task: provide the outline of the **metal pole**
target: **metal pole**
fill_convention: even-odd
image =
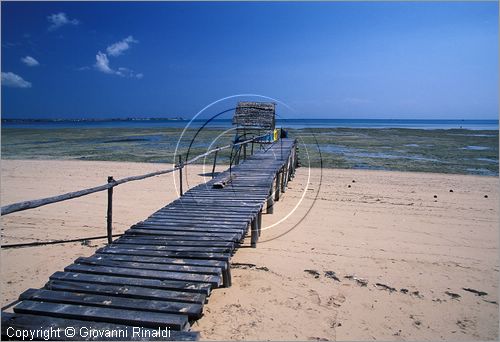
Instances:
[[[212,180],[214,177],[215,172],[217,157],[218,151],[216,151],[214,157],[212,172]]]
[[[182,174],[183,164],[182,157],[183,156],[179,155],[179,178],[180,184],[179,182],[180,190],[180,196],[184,195],[183,194],[183,178]]]
[[[113,191],[113,187],[110,187],[108,190],[107,214],[107,234],[108,244],[112,244],[112,207]],[[109,176],[107,180],[109,184],[114,182],[114,181],[113,177]]]

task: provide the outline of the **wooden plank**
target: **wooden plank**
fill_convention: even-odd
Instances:
[[[168,207],[168,210],[176,210],[180,209],[187,210],[206,211],[216,214],[221,211],[221,208],[223,208],[223,212],[227,213],[236,214],[245,214],[249,212],[253,212],[258,210],[258,205],[251,206],[247,206],[235,204],[231,205],[227,204],[222,207],[217,208],[217,206],[210,203],[206,203],[197,202],[194,200],[186,200],[181,203],[175,203],[175,202]]]
[[[209,227],[207,225],[200,223],[194,223],[189,225],[181,226],[176,225],[175,223],[171,224],[164,224],[158,221],[151,221],[140,225],[136,228],[155,230],[161,230],[186,233],[184,232],[197,233],[204,233],[227,234],[240,234],[247,228],[247,224],[243,225],[238,228],[233,228],[229,226],[227,228]]]
[[[77,282],[107,285],[130,286],[135,286],[163,290],[167,290],[191,293],[199,293],[205,295],[209,295],[211,288],[209,284],[196,283],[180,281],[169,281],[153,279],[136,278],[119,276],[111,276],[96,274],[69,272],[56,272],[50,276],[49,280],[57,280],[73,282]],[[196,296],[193,298],[197,300],[200,298]]]
[[[193,303],[185,303],[170,301],[149,300],[108,296],[88,294],[75,292],[59,291],[54,291],[42,289],[28,289],[20,295],[19,299],[26,300],[39,301],[69,304],[85,305],[115,308],[120,309],[120,308],[133,310],[159,312],[186,315],[191,319],[200,317],[202,312],[202,305]]]
[[[116,266],[115,267],[86,265],[80,264],[73,264],[66,267],[64,270],[68,272],[74,272],[98,274],[133,277],[164,280],[180,280],[188,282],[198,282],[211,284],[213,287],[217,287],[221,284],[221,280],[220,276],[192,273],[172,272],[166,271],[125,268]]]
[[[97,265],[101,266],[129,268],[135,268],[147,270],[170,271],[174,272],[195,273],[213,275],[220,276],[222,272],[220,268],[214,267],[189,266],[185,265],[157,264],[153,263],[133,262],[117,260],[113,260],[107,259],[97,256],[93,256],[86,258],[79,258],[75,260],[75,263],[80,264]]]
[[[163,226],[155,224],[150,226],[146,225],[136,228],[131,229],[143,229],[156,231],[161,232],[170,232],[174,234],[179,233],[191,233],[187,236],[214,236],[213,234],[218,237],[221,236],[228,236],[230,237],[234,234],[238,240],[242,238],[242,237],[248,229],[248,225],[242,226],[238,229],[234,228],[208,228],[200,226],[201,227],[188,227],[184,228],[168,225]],[[183,237],[187,235],[180,235]]]
[[[247,220],[236,220],[226,221],[222,219],[218,221],[212,220],[205,220],[201,218],[171,218],[151,217],[134,226],[153,225],[168,226],[172,226],[177,227],[183,229],[187,229],[190,227],[197,227],[206,229],[217,228],[213,231],[217,231],[217,229],[240,229],[248,224]],[[251,214],[247,216],[251,217]]]
[[[136,286],[120,285],[105,285],[90,283],[72,281],[72,282],[67,281],[51,280],[45,286],[46,289],[57,291],[65,291],[86,293],[91,294],[115,296],[143,299],[158,300],[167,300],[188,303],[196,303],[203,304],[206,298],[204,294],[186,292],[170,290],[154,289]]]
[[[218,241],[231,241],[235,242],[241,239],[241,234],[232,234],[210,233],[204,233],[198,232],[188,233],[175,231],[146,229],[136,228],[132,229],[128,230],[124,234],[143,235],[171,236],[175,236],[184,239],[182,240],[191,239],[197,240],[200,238],[211,238]]]
[[[179,203],[179,205],[195,205],[193,206],[202,205],[214,207],[220,207],[224,208],[228,211],[231,211],[233,207],[239,208],[243,210],[249,209],[250,210],[261,206],[261,200],[247,201],[238,201],[237,203],[232,199],[221,199],[217,200],[211,199],[199,199],[195,198],[191,199],[187,198],[183,198]]]
[[[204,246],[211,247],[225,247],[231,250],[235,249],[235,243],[231,242],[208,240],[197,241],[182,240],[167,238],[156,237],[152,238],[146,237],[131,237],[126,235],[121,237],[114,241],[115,244],[134,244],[153,245],[176,246],[188,246],[197,247],[195,246],[204,247]]]
[[[237,234],[230,235],[230,240],[222,236],[215,236],[211,233],[207,234],[199,233],[188,235],[181,236],[174,234],[170,234],[169,231],[163,231],[144,229],[136,228],[132,228],[124,231],[124,236],[128,238],[135,238],[136,236],[147,239],[165,239],[185,241],[217,241],[224,242],[237,243]]]
[[[183,231],[167,230],[160,230],[137,228],[132,228],[128,231],[140,232],[146,234],[176,236],[183,239],[190,237],[196,238],[197,237],[211,237],[215,240],[224,241],[237,241],[241,238],[241,234],[232,233],[228,233],[196,232],[198,231],[192,232]]]
[[[183,213],[179,215],[168,214],[161,213],[157,213],[150,216],[149,219],[160,219],[168,221],[174,221],[178,222],[198,220],[208,223],[232,223],[241,224],[246,221],[248,223],[250,215],[241,215],[237,216],[225,215],[226,216],[221,215],[217,217],[217,214],[211,214],[203,215],[203,212],[197,213],[193,212],[191,213]]]
[[[239,219],[247,217],[247,212],[231,211],[224,208],[218,208],[223,210],[220,210],[216,213],[210,213],[206,214],[206,210],[202,209],[203,210],[197,210],[185,208],[181,206],[174,206],[172,207],[166,207],[152,214],[154,215],[157,214],[173,216],[182,216],[191,215],[191,217],[201,217],[214,218],[216,219],[220,217],[228,218],[232,218]]]
[[[209,222],[216,222],[220,221],[236,223],[241,222],[248,217],[249,213],[241,213],[235,212],[234,214],[229,212],[225,215],[221,215],[224,213],[224,209],[218,208],[215,206],[211,207],[213,212],[210,212],[210,208],[205,208],[205,210],[198,210],[188,213],[177,211],[174,213],[164,212],[154,213],[147,219],[158,219],[182,221],[186,221],[199,220]],[[208,211],[207,216],[203,216],[204,211]],[[217,218],[217,213],[222,214]],[[266,196],[262,196],[260,201]]]
[[[100,258],[114,260],[120,260],[127,261],[148,263],[163,264],[184,265],[210,267],[214,267],[219,268],[222,270],[226,269],[228,263],[224,261],[213,260],[195,259],[183,258],[169,257],[139,256],[126,254],[122,254],[116,251],[112,251],[114,252],[109,254],[105,253],[101,253],[95,254],[95,257]]]
[[[204,247],[196,246],[179,246],[157,245],[134,245],[129,247],[136,249],[139,249],[161,251],[184,252],[202,252],[207,253],[205,252],[216,253],[230,253],[232,248],[224,247],[212,247],[202,246]],[[121,244],[113,244],[113,248],[114,247],[120,248]]]
[[[205,213],[209,216],[215,217],[219,214],[223,213],[227,216],[243,217],[246,218],[250,215],[254,215],[259,209],[257,206],[253,207],[241,207],[235,206],[227,208],[224,205],[224,209],[218,208],[216,206],[206,205],[199,204],[199,205],[186,204],[182,207],[176,206],[168,210],[173,210],[181,212],[188,211],[193,211],[193,217],[199,217],[203,215],[202,213]]]
[[[13,309],[15,313],[34,314],[51,316],[72,319],[76,319],[132,325],[137,325],[154,328],[157,327],[168,327],[175,330],[186,330],[189,326],[187,316],[161,313],[119,309],[66,304],[48,303],[25,300],[18,304]]]
[[[152,250],[146,250],[138,249],[130,247],[121,247],[124,245],[120,245],[112,245],[99,249],[98,248],[98,253],[104,253],[112,251],[127,252],[136,253],[135,255],[155,256],[176,257],[182,258],[201,259],[212,259],[216,260],[229,261],[231,255],[224,253],[214,253],[206,252],[208,253],[198,252],[183,252],[163,250],[162,251]]]
[[[39,330],[43,327],[44,330],[62,331],[58,334],[52,333],[49,340],[60,340],[79,341],[83,340],[94,341],[163,341],[167,340],[178,341],[191,341],[199,339],[199,333],[195,332],[168,330],[165,338],[158,334],[156,329],[127,325],[89,321],[34,315],[2,312],[1,317],[1,330],[2,340],[12,339],[13,330],[30,332]],[[65,333],[66,328],[75,328],[75,336]],[[41,340],[45,337],[42,335],[37,339]]]

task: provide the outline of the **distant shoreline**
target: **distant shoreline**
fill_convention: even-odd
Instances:
[[[103,119],[99,118],[83,118],[73,119],[69,118],[63,119],[64,118],[59,119],[39,118],[2,118],[1,123],[36,123],[45,122],[49,123],[54,122],[102,122],[139,121],[187,121],[181,117],[175,117],[171,118],[167,117],[151,118],[132,118],[107,118]]]
[[[205,128],[232,128],[232,120],[227,118],[199,118],[190,120],[179,117],[170,118],[124,118],[102,119],[85,118],[79,119],[20,119],[6,118],[2,119],[2,129],[16,128],[37,129],[70,128],[185,128],[198,128],[207,124]],[[499,130],[499,120],[465,120],[457,119],[451,120],[427,119],[289,119],[277,118],[276,127],[283,127],[287,129],[322,128],[381,128],[385,129],[392,128],[421,129],[429,130],[436,129],[494,130]]]

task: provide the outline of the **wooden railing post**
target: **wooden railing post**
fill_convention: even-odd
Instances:
[[[237,150],[235,158],[236,158],[235,163],[235,165],[239,165],[241,152],[241,145],[239,145]]]
[[[282,180],[281,188],[283,193],[287,192],[286,191],[287,181],[288,165],[288,161],[287,159],[287,163],[283,165],[283,168],[281,182]]]
[[[247,143],[243,144],[243,159],[246,160],[247,156]]]
[[[291,156],[292,154],[291,167],[291,179],[295,177],[296,159],[296,145],[295,142],[293,148],[292,146],[292,151]]]
[[[107,212],[107,236],[108,244],[112,244],[112,209],[113,191],[113,187],[110,187],[108,190]],[[112,176],[109,176],[107,182],[108,180],[108,184],[110,183],[114,183],[114,180]]]
[[[283,160],[283,139],[281,138],[282,132],[282,127],[280,130],[280,160]]]
[[[252,140],[251,145],[251,155],[255,154],[254,153],[254,140]]]
[[[262,224],[262,210],[260,210],[257,217],[258,236],[259,238],[261,234]]]
[[[267,214],[273,214],[274,208],[274,198],[273,189],[273,185],[271,182],[271,185],[269,195],[267,200],[266,213]]]
[[[218,151],[216,151],[214,157],[212,172],[212,179],[214,178],[216,165]]]
[[[183,194],[183,178],[182,174],[183,164],[182,157],[183,156],[179,155],[179,172],[180,196],[184,195]]]
[[[276,183],[275,188],[274,199],[275,201],[279,201],[281,189],[280,190],[281,185],[281,181],[280,178],[281,174],[281,170],[279,170],[276,175]]]
[[[255,217],[251,222],[251,247],[256,248],[257,243],[258,239],[258,217]]]

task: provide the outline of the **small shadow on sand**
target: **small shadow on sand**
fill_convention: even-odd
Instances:
[[[212,176],[212,172],[207,172],[205,173],[201,173],[197,175],[199,176],[206,177],[210,177]],[[214,172],[214,177],[218,176],[221,172]]]

